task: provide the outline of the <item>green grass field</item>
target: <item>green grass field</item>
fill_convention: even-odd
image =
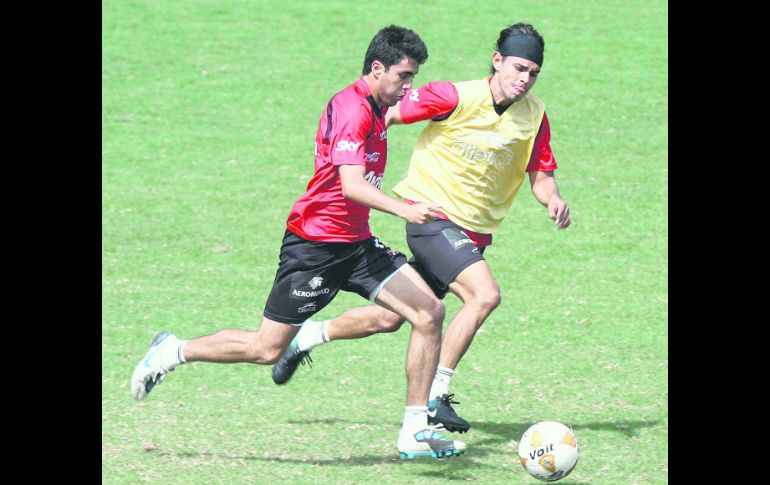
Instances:
[[[196,0],[184,1],[103,1],[102,123],[103,128],[102,483],[299,484],[413,484],[472,480],[487,483],[536,483],[517,462],[517,440],[531,423],[550,418],[573,426],[582,447],[576,470],[560,484],[659,484],[668,483],[668,174],[668,27],[667,3],[649,0],[372,2],[298,0],[291,2]],[[546,39],[545,61],[535,91],[547,104],[562,196],[570,203],[573,225],[558,232],[525,185],[486,256],[503,290],[503,301],[484,326],[458,368],[452,383],[459,413],[472,423],[466,455],[446,460],[400,461],[395,446],[405,398],[404,353],[410,330],[333,343],[314,351],[314,368],[303,367],[286,387],[273,385],[269,367],[194,363],[176,369],[144,402],[133,401],[128,377],[157,330],[168,329],[185,339],[227,328],[256,329],[273,280],[286,215],[312,175],[313,136],[327,99],[359,77],[364,53],[376,30],[393,22],[417,30],[431,52],[416,81],[476,79],[487,75],[494,41],[502,28],[518,20],[532,23]],[[422,125],[396,127],[389,132],[389,163],[383,188],[387,193],[406,172],[410,151]],[[372,231],[391,246],[408,253],[400,219],[373,211]],[[327,318],[366,302],[356,295],[342,294],[318,316]],[[445,301],[450,315],[459,307],[451,296]]]

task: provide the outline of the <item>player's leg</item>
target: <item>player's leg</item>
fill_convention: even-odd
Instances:
[[[453,399],[454,394],[449,392],[449,386],[457,365],[469,347],[478,330],[489,315],[499,304],[500,300],[499,286],[490,271],[486,261],[481,260],[463,269],[448,288],[463,301],[463,305],[446,328],[442,341],[442,348],[440,361],[430,389],[429,412],[429,423],[442,423],[448,431],[464,433],[470,429],[470,424],[456,413],[451,404],[461,404]]]
[[[399,329],[405,321],[404,317],[379,305],[364,306],[347,310],[339,316],[329,320],[319,321],[310,320],[306,321],[286,352],[273,368],[273,379],[276,384],[283,384],[289,381],[301,362],[311,360],[309,354],[314,348],[336,340],[354,339],[363,338],[378,333],[394,332]],[[418,262],[413,258],[408,262],[428,284],[434,294],[442,298],[448,292],[447,285],[455,275],[448,277],[444,286]]]
[[[200,337],[186,341],[182,350],[184,361],[189,362],[238,363],[270,364],[275,363],[298,331],[300,327],[263,318],[261,325],[257,331],[246,331],[234,329],[222,330],[210,335]]]
[[[248,331],[233,329],[222,330],[213,334],[188,340],[181,340],[171,333],[166,331],[160,333],[155,336],[148,351],[135,367],[131,380],[131,391],[135,399],[141,400],[172,371],[178,366],[187,362],[197,361],[219,363],[243,363],[268,364],[275,363],[300,328],[264,318],[258,331]]]
[[[403,265],[397,273],[380,290],[375,299],[377,303],[408,320],[412,326],[406,357],[407,393],[404,419],[398,440],[398,449],[402,458],[413,458],[421,456],[439,457],[460,454],[466,449],[465,443],[449,439],[428,424],[427,406],[428,392],[435,372],[440,350],[441,332],[444,314],[444,306],[435,296],[431,289],[411,266]]]
[[[334,266],[335,256],[344,255],[345,250],[332,249],[322,243],[306,241],[286,230],[281,248],[280,262],[272,289],[264,310],[264,320],[257,331],[247,331],[234,329],[222,330],[213,334],[185,341],[168,332],[161,332],[153,339],[150,349],[142,360],[135,367],[131,380],[131,390],[134,397],[140,400],[171,371],[177,366],[188,361],[197,361],[221,363],[239,363],[270,364],[276,362],[297,332],[306,317],[320,310],[332,300],[339,290],[342,279],[334,276]]]
[[[310,352],[317,347],[335,340],[354,339],[364,338],[376,333],[393,332],[399,329],[405,320],[402,316],[378,305],[371,305],[364,307],[359,307],[348,310],[339,316],[329,320],[307,320],[272,370],[273,381],[278,385],[282,385],[288,382],[296,371],[300,363],[311,362]]]
[[[483,257],[483,249],[479,249],[460,227],[448,220],[437,220],[429,224],[421,225],[407,224],[407,241],[414,255],[412,263],[438,296],[442,297],[453,288],[464,288],[467,280],[476,284],[472,298],[464,291],[457,290],[470,301],[475,302],[480,301],[486,295],[490,295],[490,300],[500,293],[493,278],[491,285],[478,268],[488,268]],[[467,432],[470,427],[469,423],[458,416],[451,405],[457,403],[448,392],[448,383],[461,356],[471,343],[462,332],[470,328],[467,319],[479,324],[485,316],[477,318],[475,310],[478,306],[473,303],[466,309],[462,309],[453,319],[442,340],[442,356],[431,386],[429,405],[429,424],[443,424],[448,431]]]
[[[378,293],[375,299],[376,303],[409,321],[413,327],[407,350],[406,370],[408,383],[407,404],[413,406],[423,405],[427,402],[429,389],[439,358],[441,342],[441,332],[445,311],[443,303],[438,300],[416,271],[405,263]]]
[[[492,312],[500,303],[501,299],[499,286],[493,275],[486,261],[482,260],[467,267],[450,283],[449,290],[464,303],[445,330],[439,366],[455,369],[463,356],[470,346],[473,339],[483,323]]]

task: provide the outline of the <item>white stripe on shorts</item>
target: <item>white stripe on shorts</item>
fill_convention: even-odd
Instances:
[[[393,277],[406,266],[409,264],[405,262],[405,264],[401,266],[388,276],[370,293],[369,297],[369,301],[374,303],[377,296],[382,289],[389,281]]]

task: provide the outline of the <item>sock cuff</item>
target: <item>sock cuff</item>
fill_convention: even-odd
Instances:
[[[182,340],[179,345],[177,354],[178,353],[177,357],[180,364],[182,363],[186,363],[186,361],[184,357],[184,346],[187,341],[188,340]]]
[[[405,406],[405,413],[427,413],[428,407],[427,405],[423,406]]]
[[[321,325],[321,335],[324,342],[329,342],[330,340],[328,333],[328,327],[330,323],[330,320],[324,320]]]
[[[455,369],[445,368],[447,367],[438,366],[437,369],[436,373],[445,375],[449,377],[452,377],[455,371]]]

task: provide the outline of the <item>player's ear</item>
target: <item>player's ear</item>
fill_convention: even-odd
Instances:
[[[376,60],[374,62],[373,60],[371,67],[372,72],[374,75],[375,79],[379,79],[383,74],[385,71],[385,67],[380,61]]]
[[[498,51],[494,51],[492,58],[492,63],[494,67],[497,71],[500,71],[502,67],[502,62],[503,58],[502,54]]]

